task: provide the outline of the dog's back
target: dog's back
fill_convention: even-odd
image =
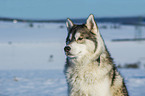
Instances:
[[[66,62],[65,69],[65,73],[68,85],[68,92],[69,96],[128,96],[127,90],[123,79],[117,70],[109,53],[102,38],[100,34],[97,26],[94,20],[93,14],[92,16],[91,14],[87,20],[86,24],[80,25],[74,25],[70,19],[69,18],[66,24],[67,24],[68,32],[69,32],[66,40],[66,45],[64,49],[67,57]]]

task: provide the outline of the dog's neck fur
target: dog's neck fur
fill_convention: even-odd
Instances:
[[[72,73],[71,75],[68,75],[67,80],[71,80],[69,81],[70,87],[69,85],[69,90],[78,90],[77,88],[78,88],[76,84],[78,83],[80,88],[80,91],[89,91],[85,93],[87,94],[95,94],[95,96],[111,96],[111,94],[109,90],[110,90],[109,87],[111,85],[111,81],[110,81],[108,76],[108,72],[111,72],[111,70],[113,67],[112,60],[108,51],[107,52],[107,48],[105,47],[106,49],[103,53],[99,54],[98,57],[93,60],[93,62],[91,61],[89,61],[93,59],[91,58],[91,59],[87,57],[91,57],[91,56],[87,56],[83,58],[82,58],[81,62],[73,62],[73,60],[69,60],[69,58],[67,58],[67,64],[70,64],[65,66],[72,66],[66,71]],[[88,88],[94,88],[96,92],[92,91],[94,93],[90,93],[91,91],[89,92],[90,89]],[[90,86],[92,86],[93,87],[89,87],[85,89],[85,88],[87,85],[84,84],[90,84]],[[78,80],[80,80],[80,81],[76,81],[74,81],[78,79],[76,78],[82,78]],[[78,95],[69,95],[72,96],[80,96]],[[109,67],[104,67],[107,65]],[[75,84],[73,86],[73,83],[77,83]],[[93,86],[93,82],[95,83]],[[85,80],[83,81],[82,82],[81,80]],[[75,91],[73,92],[77,93]],[[99,60],[96,59],[101,59]],[[110,62],[109,64],[107,63]],[[93,76],[94,78],[91,77]],[[104,92],[101,91],[103,90]],[[88,60],[86,59],[90,59]],[[85,77],[82,77],[83,76]],[[85,83],[82,83],[83,82]]]

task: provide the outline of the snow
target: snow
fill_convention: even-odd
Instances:
[[[24,71],[16,70],[18,71],[14,71],[10,70],[12,71],[0,71],[1,75],[0,76],[1,80],[0,78],[0,96],[59,96],[66,96],[66,89],[67,91],[66,83],[64,77],[62,73],[62,71],[58,70],[42,70],[32,71],[28,70]],[[17,77],[17,81],[14,80],[14,77]]]
[[[65,24],[61,23],[23,23],[17,22],[19,23],[5,22],[0,22],[0,65],[1,65],[0,69],[63,69],[63,68],[65,61],[65,56],[63,50],[63,49],[65,45],[65,39],[67,34],[67,30],[66,29]],[[145,47],[145,41],[135,42],[113,42],[110,40],[114,39],[123,38],[134,38],[134,35],[136,31],[136,27],[135,26],[131,26],[108,23],[99,24],[97,25],[100,27],[100,31],[114,60],[116,64],[120,64],[122,65],[126,63],[130,63],[141,62],[144,67],[145,61],[145,57],[144,53]],[[145,37],[145,27],[141,27],[142,33],[142,37]],[[119,27],[116,29],[112,28],[114,25]],[[101,26],[107,26],[107,28],[105,29],[101,28]],[[34,25],[31,28],[30,24]],[[50,56],[54,56],[51,59]],[[52,59],[54,60],[49,60]]]
[[[106,43],[108,46],[110,53],[111,51],[112,56],[114,59],[114,61],[118,64],[123,64],[121,65],[129,63],[131,64],[132,63],[140,62],[139,61],[143,63],[141,64],[145,64],[144,59],[145,61],[145,42],[116,42],[110,43],[112,42],[106,42]]]
[[[126,84],[129,91],[130,96],[144,96],[145,92],[144,89],[145,91],[145,70],[137,69],[123,69],[121,70],[120,70],[123,75],[125,78]]]
[[[65,24],[61,23],[32,23],[32,27],[30,23],[24,23],[16,22],[18,23],[8,22],[0,22],[0,96],[59,96],[67,96],[67,86],[66,81],[64,77],[63,70],[65,62],[65,56],[63,50],[65,44],[65,40],[67,33],[66,29]],[[134,63],[140,61],[142,65],[142,69],[120,69],[121,72],[125,79],[130,95],[131,96],[143,96],[145,93],[145,72],[144,68],[145,60],[145,41],[140,41],[132,42],[134,41],[126,42],[112,42],[111,39],[126,38],[134,38],[136,30],[136,26],[122,25],[116,25],[120,27],[115,29],[111,27],[117,24],[107,23],[102,24],[98,24],[101,33],[110,52],[116,64],[120,64],[124,65],[126,63]],[[142,37],[145,37],[145,27],[141,27],[142,33]],[[102,28],[103,25],[107,26],[106,30]]]
[[[11,70],[7,71],[0,71],[0,96],[67,96],[67,86],[66,81],[64,77],[63,72],[62,70],[23,70]],[[125,78],[125,80],[130,96],[144,96],[145,92],[145,70],[137,69],[136,70],[132,69],[122,69],[121,72]],[[14,78],[17,78],[17,81],[14,80]]]
[[[0,44],[0,62],[1,67],[0,69],[60,69],[60,68],[62,69],[65,62],[65,57],[63,51],[63,45],[62,45],[58,42],[54,42],[52,43],[15,43],[10,45],[8,44]],[[49,60],[51,55],[53,55],[52,61]],[[58,58],[59,56],[59,60]]]
[[[61,24],[43,24],[35,23],[33,27],[29,27],[29,23],[19,23],[15,24],[8,22],[1,22],[0,25],[0,65],[1,65],[0,69],[49,69],[59,69],[61,68],[62,69],[65,62],[65,58],[64,54],[63,49],[65,43],[64,42],[66,35],[66,30],[64,29],[60,29],[60,25],[63,25]],[[49,62],[50,55],[53,55],[53,62]],[[59,56],[59,60],[58,58]]]

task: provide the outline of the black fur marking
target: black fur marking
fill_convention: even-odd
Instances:
[[[81,24],[83,25],[75,25],[70,29],[69,33],[71,33],[78,30],[79,29],[84,28],[88,28],[84,25],[86,24]]]
[[[98,65],[100,66],[100,55],[99,58],[98,57],[97,61],[99,64]]]
[[[127,89],[125,85],[124,80],[123,81],[123,90],[122,90],[124,94],[124,96],[129,96]]]
[[[112,87],[116,78],[116,68],[114,64],[113,68],[113,72],[111,85]]]
[[[113,59],[110,54],[110,53],[105,45],[106,53],[107,51],[107,56],[106,57],[108,61],[109,59],[109,63],[107,64],[113,64],[112,67],[112,69],[109,73],[112,80],[111,85],[112,87],[116,79],[117,73],[115,72],[118,72],[116,67],[113,61]]]

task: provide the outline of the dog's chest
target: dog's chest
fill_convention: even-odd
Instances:
[[[105,77],[102,76],[100,72],[99,74],[96,70],[92,69],[88,70],[87,68],[87,70],[82,68],[83,69],[76,70],[72,70],[72,72],[69,72],[68,76],[68,80],[71,87],[72,85],[72,89],[78,92],[79,91],[81,93],[92,96],[112,96],[108,94],[110,94],[109,78]]]

